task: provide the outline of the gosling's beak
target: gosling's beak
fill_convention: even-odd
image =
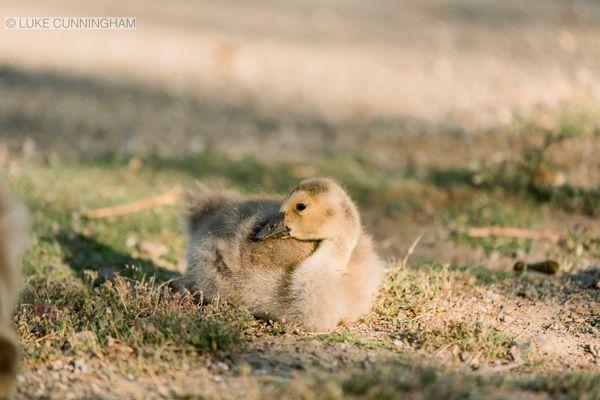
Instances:
[[[289,229],[285,226],[284,221],[285,214],[282,211],[275,216],[271,219],[267,221],[263,227],[255,234],[255,240],[263,240],[267,239],[289,237]]]

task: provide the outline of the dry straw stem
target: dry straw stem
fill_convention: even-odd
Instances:
[[[101,208],[93,210],[84,211],[82,215],[87,218],[94,219],[105,218],[129,214],[139,212],[154,207],[170,205],[170,206],[178,204],[182,191],[181,186],[176,186],[163,194],[158,196],[122,205]]]
[[[409,259],[414,252],[417,246],[423,235],[423,233],[421,233],[415,240],[409,248],[403,259],[401,264],[402,268],[405,268]]]
[[[457,231],[473,238],[499,237],[538,240],[545,240],[555,244],[560,241],[560,236],[553,233],[542,232],[511,227],[473,227]]]

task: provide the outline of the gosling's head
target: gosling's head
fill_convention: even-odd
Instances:
[[[265,224],[255,236],[257,240],[279,237],[290,237],[300,240],[312,241],[329,240],[344,240],[352,242],[357,240],[360,230],[360,217],[355,205],[348,195],[336,182],[327,178],[314,178],[304,180],[289,193],[282,203],[279,214]]]

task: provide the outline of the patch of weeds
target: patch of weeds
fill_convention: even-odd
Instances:
[[[15,323],[28,357],[44,359],[57,355],[62,343],[77,332],[87,331],[92,332],[102,346],[106,346],[112,337],[143,354],[155,348],[167,347],[175,351],[191,351],[200,352],[228,350],[240,346],[243,333],[252,321],[251,315],[243,310],[224,304],[201,305],[196,297],[187,291],[175,292],[166,284],[158,284],[154,278],[139,281],[125,278],[117,275],[115,279],[98,286],[93,285],[95,274],[89,271],[84,281],[72,278],[53,279],[41,276],[32,276],[27,282],[16,310]],[[46,347],[40,352],[40,343]]]
[[[347,332],[337,333],[339,332],[332,332],[334,333],[323,334],[316,336],[316,339],[326,342],[335,343],[348,343],[360,341],[360,338],[354,334]]]
[[[593,316],[588,319],[587,318],[586,324],[582,326],[581,331],[582,333],[586,333],[594,335],[594,337],[600,338],[600,317],[596,316]]]
[[[504,333],[493,328],[489,327],[484,327],[482,323],[477,322],[457,321],[450,321],[441,327],[414,333],[413,335],[416,339],[416,343],[419,347],[423,347],[437,349],[450,344],[456,344],[461,350],[474,356],[480,354],[485,359],[504,359],[513,343],[513,339]]]
[[[289,321],[285,318],[281,318],[276,320],[258,320],[254,328],[261,333],[265,333],[275,335],[284,335],[290,333],[299,333],[299,325],[293,321]]]
[[[542,299],[547,297],[554,296],[562,290],[553,277],[548,277],[538,273],[532,272],[531,273],[527,272],[520,275],[518,279],[511,281],[509,286],[507,292],[516,296],[534,300]]]
[[[513,273],[500,270],[495,270],[487,268],[483,266],[466,266],[462,265],[460,266],[452,265],[449,267],[451,271],[459,271],[471,275],[476,278],[476,283],[480,285],[484,285],[488,286],[501,284],[506,282],[514,277]]]
[[[394,347],[393,345],[385,341],[380,340],[376,341],[366,341],[359,335],[353,333],[345,332],[340,333],[334,332],[332,333],[324,334],[316,336],[316,339],[324,342],[333,343],[347,343],[362,349],[374,349],[383,348],[388,349]]]
[[[586,253],[595,258],[600,259],[600,238],[592,236],[591,232],[576,228],[575,230],[570,230],[568,234],[560,243],[561,247],[567,252],[577,257],[580,257]]]
[[[425,286],[424,282],[430,280],[428,276],[420,277],[417,273],[398,268],[389,272],[379,296],[371,314],[367,318],[367,322],[383,324],[395,326],[400,325],[408,318],[413,318],[420,314],[424,307],[436,296],[436,292]]]
[[[532,379],[517,382],[513,385],[524,390],[541,393],[545,393],[551,396],[569,399],[600,399],[600,374],[578,372],[576,373],[570,373],[563,375],[549,375],[539,376]]]
[[[396,325],[407,323],[409,319],[416,317],[426,311],[428,307],[452,299],[453,294],[462,293],[471,288],[474,283],[478,282],[478,274],[481,281],[485,280],[483,269],[461,266],[442,265],[434,263],[424,263],[415,266],[404,268],[397,267],[390,270],[387,275],[372,313],[368,317],[370,322],[376,323],[378,321]],[[494,271],[487,270],[493,277]],[[503,274],[498,272],[499,277]]]
[[[450,315],[451,311],[461,306],[466,300],[463,295],[471,289],[477,278],[466,272],[453,270],[447,267],[424,265],[415,270],[397,269],[390,272],[372,312],[367,318],[367,322],[393,332],[393,337],[407,342],[413,346],[430,350],[435,350],[455,344],[462,350],[474,355],[479,354],[483,360],[504,359],[513,342],[511,337],[499,331],[480,323],[458,320]]]

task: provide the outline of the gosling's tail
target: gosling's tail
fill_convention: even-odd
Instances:
[[[188,229],[192,232],[196,230],[209,216],[213,214],[222,207],[229,204],[240,196],[237,192],[222,189],[199,182],[196,182],[196,188],[187,192],[187,217]]]
[[[19,346],[11,325],[13,304],[17,296],[21,278],[21,258],[27,244],[28,239],[29,221],[25,207],[13,197],[6,186],[0,180],[0,398],[7,398],[10,394],[18,370]]]

